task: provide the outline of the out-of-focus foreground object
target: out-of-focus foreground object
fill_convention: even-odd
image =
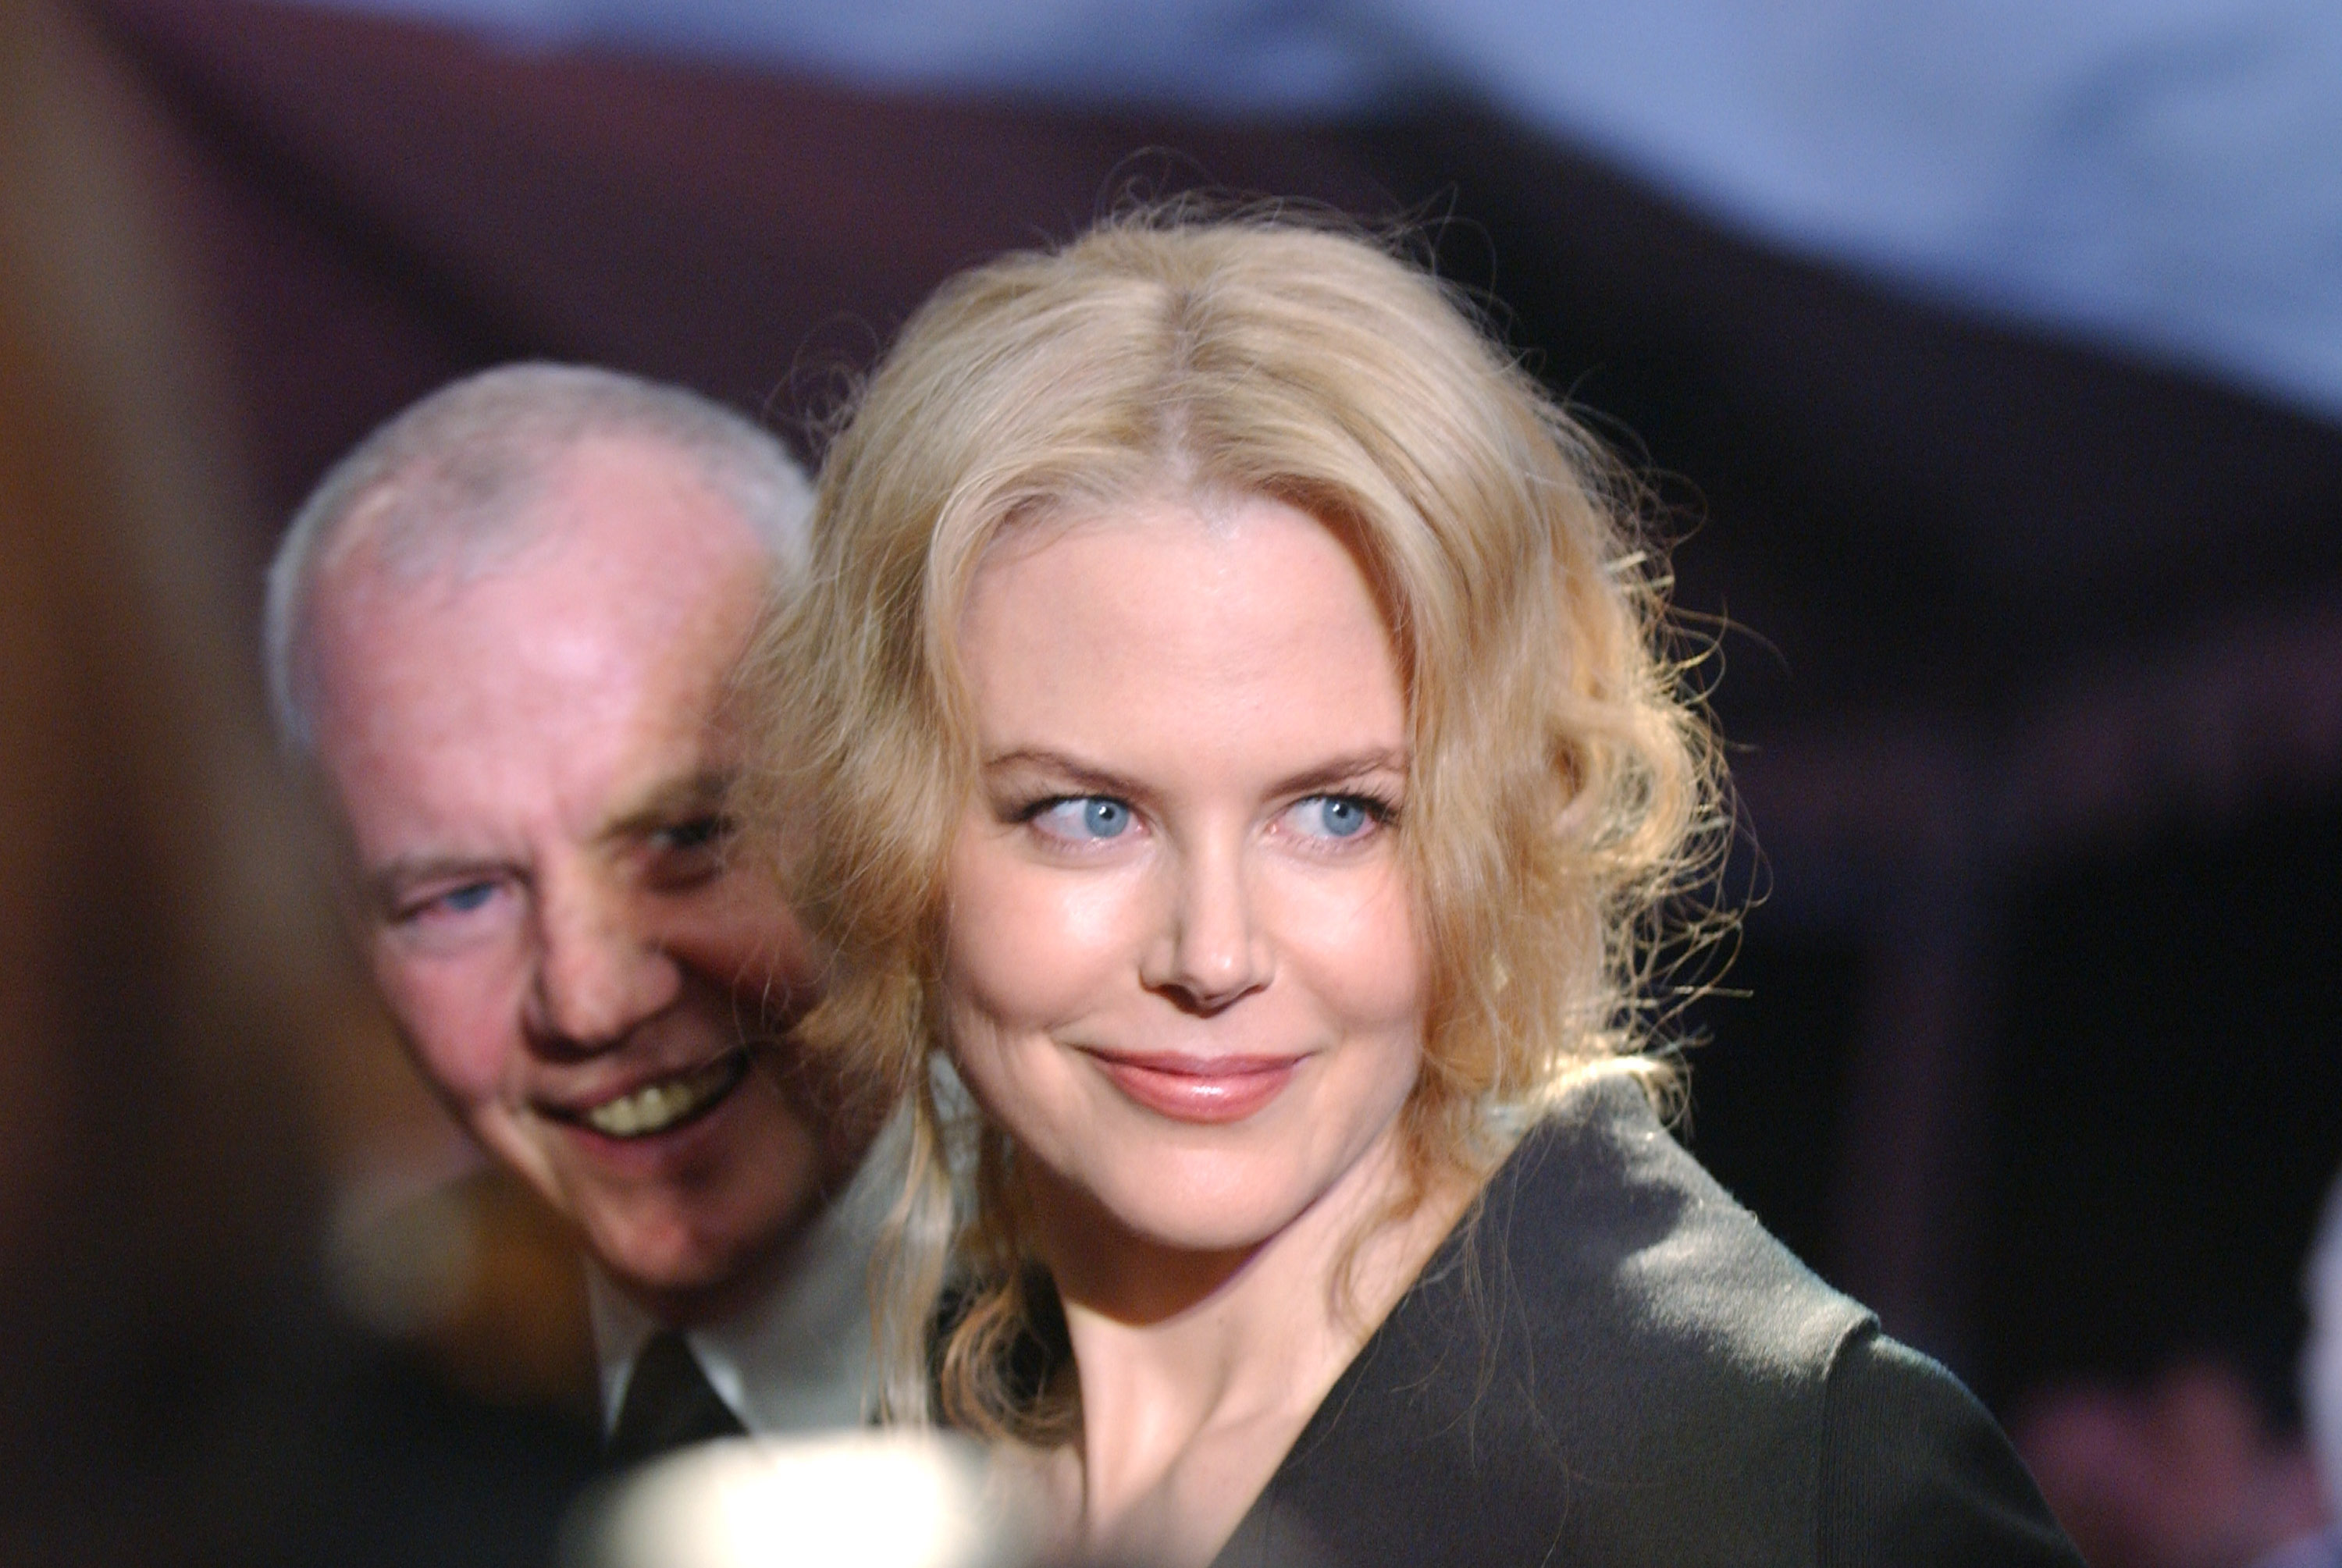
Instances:
[[[180,1560],[230,1559],[242,1543],[240,1511],[215,1505],[263,1456],[247,1369],[264,1364],[262,1311],[305,1243],[299,1043],[332,1032],[350,996],[314,934],[319,907],[297,874],[265,748],[227,625],[235,491],[206,425],[215,400],[175,305],[101,72],[65,18],[30,0],[0,4],[0,514],[8,559],[0,591],[0,1559],[37,1562],[67,1542],[82,1561],[125,1557],[170,1539]]]
[[[705,1444],[647,1467],[580,1513],[563,1553],[562,1568],[739,1568],[783,1563],[815,1568],[1023,1568],[1038,1561],[1036,1535],[1013,1474],[991,1466],[975,1443],[943,1434],[870,1432],[783,1442],[744,1439]]]
[[[177,299],[139,153],[139,109],[70,15],[34,0],[0,0],[0,522],[7,554],[0,595],[0,1559],[12,1564],[541,1562],[554,1503],[537,1537],[506,1500],[566,1493],[555,1458],[511,1459],[482,1424],[338,1328],[313,1286],[320,1206],[314,1109],[331,1081],[390,1083],[365,1062],[394,1059],[302,865],[300,819],[272,761],[238,609],[258,566],[202,337]]]

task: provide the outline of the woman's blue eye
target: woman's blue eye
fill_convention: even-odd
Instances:
[[[1051,835],[1070,840],[1104,840],[1119,836],[1129,825],[1133,815],[1128,804],[1110,797],[1088,796],[1064,798],[1046,804],[1034,817],[1037,824]]]
[[[1311,797],[1297,804],[1294,809],[1294,819],[1299,830],[1309,836],[1339,840],[1355,837],[1380,820],[1382,814],[1371,802],[1357,796],[1326,795]]]

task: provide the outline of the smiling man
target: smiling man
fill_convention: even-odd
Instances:
[[[803,475],[770,435],[696,395],[585,367],[520,365],[489,372],[436,393],[379,430],[329,474],[290,528],[271,572],[266,646],[279,724],[289,749],[312,764],[344,834],[352,914],[374,974],[420,1068],[474,1137],[571,1221],[584,1246],[614,1459],[632,1460],[696,1437],[849,1425],[864,1419],[868,1245],[892,1195],[867,1116],[849,1116],[793,1055],[786,1035],[817,977],[819,956],[769,879],[735,856],[725,802],[734,764],[721,699],[772,581],[796,565],[809,495]]]

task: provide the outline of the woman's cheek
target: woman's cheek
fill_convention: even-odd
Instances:
[[[1134,918],[1133,877],[1120,869],[1071,870],[1036,863],[997,842],[964,842],[953,855],[944,982],[955,1013],[972,1009],[1001,1030],[1045,1029],[1109,1004],[1118,988],[1135,985],[1138,924]]]
[[[1412,902],[1397,867],[1386,864],[1352,882],[1322,884],[1292,901],[1277,922],[1283,963],[1336,1015],[1361,1028],[1388,1027],[1420,1018],[1427,985],[1427,962],[1416,933]]]

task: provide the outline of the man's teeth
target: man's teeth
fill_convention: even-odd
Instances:
[[[732,1084],[738,1064],[728,1058],[689,1074],[653,1084],[586,1111],[582,1119],[595,1130],[614,1137],[639,1137],[660,1132],[688,1117],[720,1096]]]

